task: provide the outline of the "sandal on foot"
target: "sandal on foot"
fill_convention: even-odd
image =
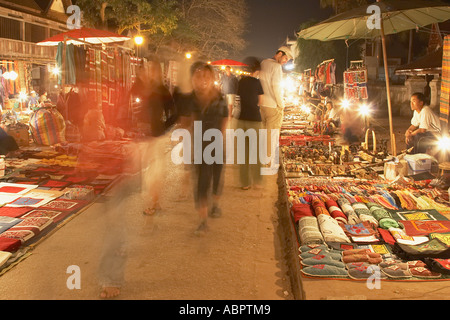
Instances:
[[[112,299],[117,297],[120,293],[120,287],[111,287],[105,286],[104,288],[103,286],[99,296],[99,297],[103,299]]]
[[[153,216],[156,212],[156,209],[154,208],[147,208],[149,209],[145,209],[143,212],[143,215],[149,216]]]
[[[213,206],[213,207],[209,213],[209,217],[214,218],[218,218],[222,216],[222,212],[220,208],[216,206]]]
[[[205,234],[208,230],[209,229],[206,221],[202,221],[195,231],[194,234],[197,236],[201,236],[205,235]]]

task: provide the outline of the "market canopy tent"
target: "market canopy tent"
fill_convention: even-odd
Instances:
[[[394,34],[404,31],[423,27],[435,23],[443,22],[450,19],[450,5],[440,2],[429,1],[401,0],[392,1],[377,1],[376,3],[365,5],[332,17],[314,26],[300,31],[297,36],[307,40],[319,40],[323,41],[334,40],[359,39],[372,39],[384,35]],[[377,6],[380,11],[383,28],[378,28],[375,23],[376,8],[370,6]],[[373,28],[369,28],[368,24],[372,26],[373,22]]]
[[[223,60],[218,60],[211,63],[211,65],[216,66],[234,66],[238,67],[239,66],[243,67],[247,66],[247,65],[241,62],[229,59],[221,59]]]
[[[121,42],[126,41],[131,39],[129,37],[120,35],[106,30],[101,30],[89,28],[82,28],[78,29],[74,29],[58,34],[47,39],[37,43],[37,45],[44,46],[57,46],[61,42],[66,41],[66,44],[81,45],[87,43],[94,44],[107,44],[117,42]]]
[[[415,29],[435,23],[443,22],[450,19],[450,5],[439,2],[418,1],[412,0],[382,1],[378,0],[373,4],[365,5],[337,15],[318,24],[309,28],[302,30],[298,33],[298,37],[308,40],[318,40],[323,41],[357,39],[369,39],[381,37],[383,50],[383,54],[389,116],[391,143],[391,151],[395,157],[396,153],[395,136],[393,130],[389,78],[385,40],[385,35],[393,34],[408,30]]]

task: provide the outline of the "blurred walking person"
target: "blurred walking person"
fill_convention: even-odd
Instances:
[[[150,197],[145,197],[147,202],[147,208],[142,212],[146,215],[152,215],[162,209],[160,203],[160,194],[162,182],[165,174],[164,151],[166,139],[166,133],[176,120],[176,115],[174,101],[172,96],[164,84],[161,66],[157,59],[151,57],[145,66],[141,67],[139,74],[138,86],[133,89],[133,95],[138,96],[140,100],[141,106],[137,117],[138,121],[137,123],[138,129],[145,137],[142,153],[143,159],[142,165],[143,171],[143,192]]]
[[[186,123],[201,123],[201,130],[202,138],[206,131],[213,129],[221,130],[223,137],[227,125],[228,115],[228,111],[227,104],[220,92],[215,86],[215,73],[213,68],[207,64],[202,62],[195,62],[191,68],[191,78],[193,90],[187,108],[184,110],[180,120],[186,128]],[[222,179],[224,158],[224,154],[215,154],[219,151],[214,150],[213,157],[221,157],[223,161],[215,161],[212,163],[207,163],[203,157],[204,151],[209,144],[202,139],[201,151],[194,147],[194,153],[198,151],[202,162],[193,164],[194,176],[194,197],[200,220],[199,225],[195,232],[196,235],[203,235],[208,229],[207,217],[216,218],[221,216],[222,212],[219,203],[223,183]],[[213,205],[209,208],[210,199]],[[212,191],[212,199],[208,196]]]
[[[230,120],[235,103],[238,85],[238,80],[235,75],[231,72],[231,67],[226,65],[225,69],[225,73],[222,75],[221,80],[221,89],[224,96],[227,102],[229,119]]]

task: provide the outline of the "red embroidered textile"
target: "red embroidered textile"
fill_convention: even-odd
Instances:
[[[291,208],[293,216],[294,216],[294,221],[297,222],[303,217],[308,216],[314,217],[314,214],[312,209],[310,205],[309,204],[305,204],[299,203],[301,204],[294,204],[292,208]]]
[[[32,208],[28,207],[1,207],[0,210],[0,216],[6,216],[14,218],[22,217],[21,216],[32,210]]]
[[[401,220],[399,222],[404,226],[406,234],[410,236],[420,236],[427,235],[431,233],[439,233],[450,232],[450,221],[438,220],[437,221],[431,220],[427,221],[421,220],[413,220],[409,221]]]

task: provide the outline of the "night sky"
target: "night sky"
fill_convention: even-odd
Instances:
[[[332,13],[332,9],[320,9],[320,0],[246,0],[249,8],[249,29],[245,36],[247,47],[240,55],[234,58],[240,60],[247,56],[255,56],[261,58],[265,58],[272,57],[278,48],[285,43],[288,36],[290,40],[296,40],[295,33],[299,31],[300,24],[314,18],[319,21],[324,20],[330,17]]]

